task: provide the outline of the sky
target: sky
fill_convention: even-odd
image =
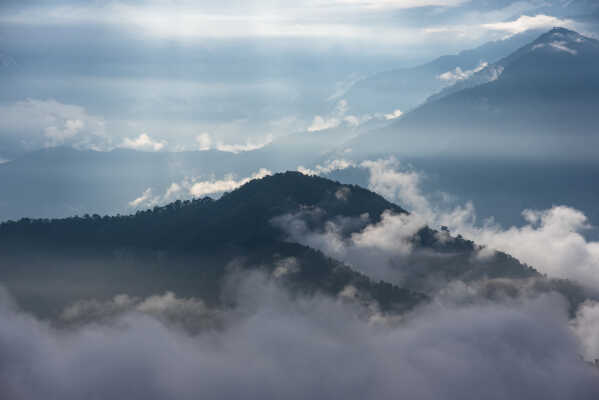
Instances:
[[[532,29],[549,29],[556,25],[586,29],[575,18],[589,13],[593,2],[556,0],[552,1],[384,0],[233,1],[205,2],[165,1],[90,1],[3,1],[0,7],[0,123],[0,160],[10,160],[27,152],[60,145],[103,151],[121,147],[150,151],[204,150],[208,148],[237,152],[259,148],[281,135],[310,129],[317,116],[330,114],[353,82],[377,72],[414,65]]]

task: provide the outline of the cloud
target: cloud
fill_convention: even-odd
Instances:
[[[226,179],[218,180],[202,181],[193,183],[189,189],[190,194],[195,197],[201,197],[210,194],[220,193],[236,189],[254,179],[260,179],[273,173],[265,168],[261,168],[260,170],[254,173],[249,177],[248,177],[237,180],[231,175],[224,178]]]
[[[457,67],[453,70],[448,71],[439,75],[437,78],[450,84],[453,84],[458,81],[464,80],[469,78],[476,73],[481,71],[487,67],[489,63],[481,61],[479,65],[473,69],[464,71],[459,67]]]
[[[267,145],[271,143],[273,139],[272,135],[268,135],[266,138],[261,141],[257,142],[248,139],[244,144],[226,144],[222,142],[218,142],[215,148],[220,151],[226,152],[237,153],[256,150],[262,148]]]
[[[57,328],[18,310],[6,298],[0,305],[0,397],[14,399],[60,398],[66,400],[95,396],[100,398],[189,399],[200,397],[207,399],[259,398],[314,399],[408,398],[418,400],[495,398],[594,399],[599,390],[598,371],[577,357],[577,340],[568,326],[563,303],[556,296],[545,296],[512,304],[473,304],[460,306],[444,303],[432,304],[400,320],[381,316],[371,320],[369,309],[362,317],[360,305],[352,300],[352,287],[345,288],[337,299],[317,296],[293,298],[271,281],[250,276],[243,279],[235,291],[238,307],[226,311],[222,327],[199,329],[194,335],[177,328],[172,319],[162,318],[164,307],[200,319],[206,316],[197,302],[166,295],[140,301],[126,295],[99,304],[101,309],[132,304],[106,321],[106,314],[94,316],[98,306],[80,305],[75,314],[88,313],[90,321],[68,328]],[[151,308],[153,312],[139,312],[142,303]]]
[[[566,52],[570,54],[575,55],[577,54],[577,51],[573,49],[568,48],[566,45],[567,42],[563,41],[555,41],[549,43],[550,46],[558,50]]]
[[[180,184],[173,182],[167,189],[167,190],[164,195],[164,199],[169,199],[176,195],[176,194],[180,193],[183,188]]]
[[[397,109],[392,112],[384,115],[384,116],[386,120],[390,120],[398,118],[402,115],[403,115],[403,112],[399,109]]]
[[[314,118],[310,126],[307,128],[308,132],[315,132],[319,131],[333,128],[337,127],[341,124],[341,120],[335,117],[331,117],[326,119],[319,115],[314,117]]]
[[[365,160],[359,165],[369,171],[369,181],[368,188],[391,201],[397,201],[412,213],[416,213],[428,219],[432,217],[432,206],[421,190],[422,173],[409,169],[401,170],[402,166],[398,160],[393,158],[374,160]]]
[[[91,115],[81,106],[61,103],[55,100],[27,99],[6,105],[0,105],[0,138],[4,143],[4,148],[0,153],[16,153],[35,150],[42,148],[67,145],[82,149],[107,150],[110,146],[110,140],[105,131],[105,122],[103,118]]]
[[[88,300],[80,300],[64,309],[60,316],[61,322],[70,326],[101,322],[106,323],[129,313],[137,313],[152,316],[165,323],[186,329],[190,332],[196,332],[200,330],[217,326],[220,311],[216,309],[209,309],[202,300],[193,298],[178,298],[173,292],[167,292],[161,295],[155,295],[144,298],[132,297],[126,294],[117,295],[108,301]]]
[[[581,343],[582,349],[582,353],[586,360],[594,362],[599,359],[599,303],[594,301],[587,301],[581,305],[577,313],[575,320],[571,322],[571,326]]]
[[[200,152],[201,151],[210,150],[212,145],[212,141],[211,136],[207,133],[201,133],[200,135],[196,136],[196,142],[198,143]]]
[[[552,16],[541,14],[533,16],[523,15],[513,21],[489,23],[483,24],[482,27],[492,30],[503,31],[511,35],[523,32],[527,30],[536,29],[549,29],[556,26],[562,26],[564,27],[573,25],[573,21],[566,19],[560,19]]]
[[[351,232],[359,232],[347,238],[347,221],[328,221],[323,231],[308,230],[303,213],[287,216],[285,223],[278,222],[291,240],[319,249],[328,255],[350,264],[368,275],[401,283],[403,270],[410,267],[404,262],[412,247],[411,238],[421,228],[427,225],[437,229],[442,226],[448,227],[454,235],[460,234],[485,248],[479,250],[480,261],[487,259],[497,250],[507,253],[552,278],[565,278],[599,290],[599,242],[585,239],[584,232],[590,227],[587,218],[582,212],[568,206],[555,206],[546,210],[527,210],[523,211],[524,225],[505,228],[490,219],[479,223],[474,205],[470,202],[456,205],[451,196],[442,192],[434,198],[423,192],[422,186],[426,176],[420,172],[402,164],[394,158],[362,161],[358,166],[369,171],[368,188],[409,210],[409,215],[393,215],[385,213],[380,223],[372,225],[369,219],[362,220],[362,224],[351,223]],[[303,173],[316,175],[329,173],[336,168],[334,163],[312,169],[299,168]],[[337,163],[338,167],[357,166],[352,162]]]
[[[435,203],[425,196],[421,188],[424,175],[418,171],[402,168],[401,164],[396,159],[365,161],[360,164],[369,170],[369,188],[385,197],[402,205],[415,216],[420,218],[431,227],[448,226],[454,234],[459,234],[489,248],[503,251],[532,266],[550,277],[571,279],[585,285],[599,288],[599,242],[589,241],[582,235],[589,227],[587,218],[582,212],[568,206],[555,206],[547,210],[526,210],[522,213],[526,224],[519,227],[513,226],[506,229],[490,220],[486,221],[481,225],[477,224],[475,206],[470,202],[463,205],[453,206]]]
[[[128,203],[130,207],[139,208],[144,208],[156,206],[175,200],[182,195],[184,187],[189,187],[189,182],[184,180],[181,184],[174,182],[168,187],[163,195],[154,195],[152,188],[148,188],[138,197]]]
[[[248,138],[245,143],[237,144],[226,144],[221,141],[217,141],[215,144],[210,134],[206,133],[202,133],[195,138],[198,145],[198,150],[203,151],[213,149],[224,152],[228,152],[237,154],[238,153],[260,149],[269,144],[273,141],[273,135],[269,134],[263,139],[256,141]]]
[[[302,167],[304,166],[298,166],[297,171],[298,171],[305,175],[323,175],[328,174],[332,172],[346,169],[355,166],[354,162],[342,159],[336,159],[325,162],[324,165],[317,164],[313,169]]]
[[[138,137],[133,139],[127,138],[124,139],[120,147],[128,148],[136,150],[140,150],[159,151],[163,149],[167,143],[166,141],[161,141],[152,139],[147,133],[141,133]]]
[[[330,115],[325,117],[319,115],[315,116],[311,124],[307,129],[308,132],[315,132],[335,128],[344,124],[350,127],[356,127],[370,120],[374,117],[369,114],[359,116],[353,115],[346,115],[349,108],[347,100],[341,98],[337,103],[334,109]]]
[[[396,214],[386,211],[382,214],[381,219],[378,223],[373,223],[367,213],[357,218],[337,218],[330,220],[326,214],[321,209],[304,209],[296,213],[286,214],[273,219],[272,223],[286,233],[287,240],[301,244],[321,251],[326,255],[345,263],[376,280],[380,279],[401,284],[405,271],[402,271],[402,265],[412,251],[414,243],[414,235],[427,224],[420,216],[404,214]],[[322,221],[324,229],[315,229],[310,226],[315,221]],[[348,186],[349,191],[347,195],[351,196],[351,190]],[[337,197],[340,202],[344,199]]]
[[[129,202],[130,207],[138,207],[145,204],[152,196],[152,190],[151,188],[147,188],[142,194],[141,196]]]
[[[183,39],[206,38],[245,38],[249,37],[268,38],[294,38],[340,37],[345,38],[359,37],[370,30],[355,21],[364,12],[385,15],[394,10],[428,7],[457,7],[468,0],[380,0],[376,1],[346,0],[306,0],[299,2],[278,1],[274,3],[267,1],[251,1],[240,3],[233,0],[221,4],[189,2],[149,2],[134,5],[127,2],[117,2],[101,7],[91,5],[45,6],[26,7],[9,14],[1,15],[0,21],[11,24],[38,25],[42,19],[48,25],[64,26],[86,24],[114,25],[129,30],[160,38]]]
[[[582,212],[567,206],[555,206],[547,210],[526,210],[522,213],[526,223],[522,226],[503,229],[499,226],[491,223],[481,227],[475,227],[458,221],[455,228],[468,237],[475,239],[479,243],[484,244],[492,248],[504,251],[533,266],[540,271],[552,277],[571,279],[588,286],[599,288],[599,242],[587,241],[582,233],[588,228],[588,222],[586,217]]]
[[[240,187],[254,179],[260,179],[273,173],[269,169],[262,168],[248,177],[237,179],[231,174],[224,177],[224,179],[198,180],[201,178],[186,178],[179,182],[172,182],[166,189],[163,195],[154,195],[152,188],[148,188],[138,197],[128,203],[130,207],[139,208],[144,208],[156,206],[168,203],[178,199],[193,197],[201,197],[209,195],[215,195],[234,190]]]

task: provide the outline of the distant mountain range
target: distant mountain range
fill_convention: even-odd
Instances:
[[[353,148],[362,155],[366,153],[397,152],[401,153],[490,154],[515,157],[522,156],[549,155],[560,158],[596,158],[595,145],[599,144],[599,116],[596,111],[599,106],[599,42],[563,28],[555,28],[496,63],[485,68],[452,88],[446,89],[422,106],[405,115],[398,121],[385,128],[359,137],[345,146]]]
[[[470,76],[487,64],[492,64],[533,40],[539,35],[539,31],[530,30],[505,39],[487,43],[474,49],[466,50],[454,55],[445,55],[425,64],[410,68],[397,69],[379,73],[355,83],[344,96],[354,113],[390,113],[397,109],[406,112],[421,104],[430,96],[443,88]]]
[[[455,156],[480,158],[492,153],[495,158],[523,158],[596,160],[595,148],[598,144],[599,70],[598,42],[562,28],[556,28],[459,81],[430,98],[428,102],[395,120],[367,122],[353,129],[343,126],[315,132],[294,133],[278,139],[261,149],[237,154],[219,151],[159,152],[153,153],[119,149],[108,152],[82,151],[64,147],[40,150],[0,165],[0,221],[25,217],[63,217],[88,213],[113,214],[134,212],[129,203],[150,188],[154,196],[164,194],[173,183],[220,180],[233,173],[235,180],[248,178],[262,167],[274,172],[312,166],[328,159],[342,158],[359,160],[390,155],[442,158]],[[528,33],[511,41],[492,43],[475,50],[441,58],[427,65],[427,76],[438,84],[437,75],[455,67],[456,63],[464,62],[462,72],[478,65],[481,55],[506,53],[532,33]],[[462,183],[454,181],[443,189],[451,193]],[[178,194],[176,198],[192,198],[187,190]],[[433,162],[441,177],[445,168]],[[422,90],[422,100],[434,92]],[[489,205],[502,197],[494,196]],[[526,207],[537,206],[530,203],[522,204]],[[585,176],[597,175],[595,170]]]

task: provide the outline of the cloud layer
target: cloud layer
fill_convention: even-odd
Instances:
[[[424,174],[391,158],[365,161],[358,163],[342,160],[332,160],[325,166],[317,166],[313,169],[302,168],[303,173],[326,174],[333,170],[355,167],[367,169],[369,177],[369,189],[402,206],[409,211],[411,215],[397,215],[385,214],[381,222],[372,226],[366,218],[359,233],[352,235],[350,242],[342,238],[343,224],[338,221],[330,221],[325,232],[312,232],[302,225],[302,215],[288,216],[297,223],[286,225],[292,239],[319,249],[330,255],[350,263],[354,260],[357,265],[368,266],[363,272],[389,279],[395,272],[387,270],[384,266],[389,264],[389,258],[409,254],[409,239],[420,227],[429,226],[438,230],[442,225],[448,227],[454,235],[460,234],[480,245],[487,246],[486,254],[492,254],[493,250],[504,251],[552,278],[565,278],[599,290],[599,242],[586,239],[584,233],[590,227],[586,216],[580,211],[567,206],[555,206],[546,210],[523,210],[524,225],[505,228],[491,220],[478,222],[475,207],[471,202],[455,205],[449,194],[441,194],[441,199],[432,199],[422,191]]]
[[[222,328],[203,328],[193,335],[160,317],[161,307],[152,306],[153,313],[139,311],[150,304],[176,303],[176,296],[159,296],[139,302],[123,296],[95,307],[78,305],[66,313],[90,316],[85,324],[69,328],[56,328],[16,309],[4,295],[0,306],[0,395],[14,400],[47,398],[80,399],[91,394],[102,398],[191,399],[201,394],[202,398],[257,398],[321,399],[329,398],[427,399],[459,398],[464,399],[563,398],[594,399],[599,391],[598,371],[578,358],[578,341],[568,326],[563,305],[558,297],[551,296],[519,301],[515,304],[472,304],[468,306],[433,304],[402,320],[379,318],[375,320],[359,316],[359,306],[342,298],[337,299],[318,297],[292,299],[275,284],[257,275],[243,278],[235,291],[240,307],[230,311]],[[109,319],[95,315],[98,308],[115,307],[131,303],[135,305]],[[196,305],[179,301],[180,317],[197,318]]]

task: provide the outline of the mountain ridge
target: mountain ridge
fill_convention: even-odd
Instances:
[[[468,87],[426,103],[414,110],[403,115],[401,119],[387,127],[357,138],[343,146],[356,149],[361,154],[387,152],[397,150],[407,153],[424,154],[438,152],[468,154],[488,154],[492,149],[496,154],[516,156],[542,154],[558,157],[595,157],[589,146],[599,141],[594,128],[598,123],[596,109],[599,103],[599,42],[562,28],[557,28],[546,33],[504,59],[505,68],[497,79],[472,87]],[[573,34],[574,40],[566,46],[559,40]]]

